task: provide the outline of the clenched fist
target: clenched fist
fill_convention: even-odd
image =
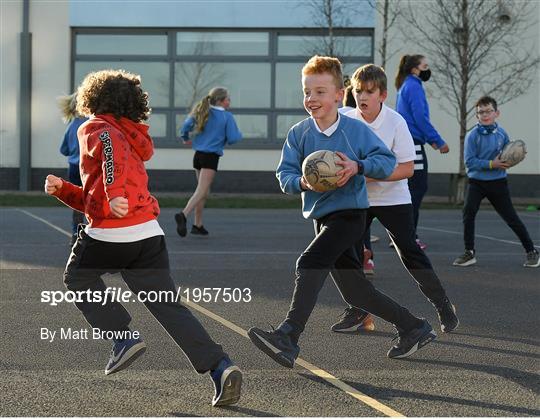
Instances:
[[[111,211],[116,217],[121,218],[125,216],[128,212],[128,201],[126,198],[122,197],[116,197],[109,201],[109,204]]]
[[[62,188],[63,184],[63,180],[60,178],[56,176],[49,174],[46,178],[44,188],[45,192],[50,195],[54,194],[56,192]]]

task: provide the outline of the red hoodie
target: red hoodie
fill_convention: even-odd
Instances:
[[[54,195],[68,206],[85,213],[91,227],[106,228],[115,228],[132,226],[156,219],[159,214],[159,206],[157,200],[148,192],[148,178],[143,161],[149,160],[153,154],[153,142],[148,133],[148,125],[134,122],[126,118],[116,119],[112,114],[97,115],[81,125],[77,132],[80,149],[80,168],[82,188],[63,180],[63,186]],[[112,214],[108,202],[116,197],[124,197],[128,199],[129,210],[125,217],[119,218]]]

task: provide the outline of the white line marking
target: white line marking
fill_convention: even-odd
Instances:
[[[72,234],[65,230],[61,228],[34,214],[28,211],[21,209],[17,209],[17,211],[21,212],[27,215],[44,223],[55,230],[71,238]]]
[[[316,375],[358,400],[389,417],[405,417],[404,415],[381,403],[375,399],[363,393],[343,382],[331,374],[300,358],[297,358],[296,363]],[[246,331],[237,325],[197,304],[189,302],[182,298],[182,302],[186,305],[218,322],[244,337],[248,338]],[[18,210],[44,223],[54,229],[62,233],[71,237],[70,233],[43,219],[25,210]]]
[[[514,241],[494,238],[494,237],[477,234],[475,234],[475,237],[477,237],[504,243],[517,245],[522,246],[521,242]],[[434,228],[424,227],[417,226],[418,229],[433,231],[440,232],[457,235],[463,235],[463,233],[461,232],[452,231]],[[536,245],[533,247],[540,249],[540,246]]]
[[[306,361],[301,358],[297,358],[296,363],[309,371],[313,374],[319,377],[358,400],[389,417],[405,417],[404,415],[383,404],[377,400],[361,392],[345,383],[326,371]],[[246,331],[235,324],[195,303],[186,301],[182,298],[183,303],[193,309],[220,323],[248,339]]]

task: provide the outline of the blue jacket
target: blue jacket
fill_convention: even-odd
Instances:
[[[410,132],[414,140],[415,144],[426,144],[424,143],[435,144],[439,148],[446,144],[445,142],[430,122],[429,108],[421,80],[417,77],[413,75],[408,75],[400,89],[398,90],[396,104],[396,111],[401,114],[406,121]]]
[[[61,154],[68,157],[68,163],[70,164],[79,165],[79,146],[77,134],[77,131],[80,126],[89,119],[84,117],[82,118],[76,118],[71,121],[66,129],[60,149]]]
[[[509,141],[508,135],[505,130],[498,126],[495,131],[489,134],[481,134],[479,130],[478,123],[472,130],[467,133],[464,145],[464,162],[466,167],[467,177],[479,180],[493,180],[505,178],[507,174],[505,169],[490,169],[489,166],[490,161],[496,158],[501,152],[504,147]]]
[[[222,157],[225,144],[234,144],[242,139],[242,135],[231,113],[225,110],[210,108],[208,120],[202,132],[198,133],[193,140],[192,144],[192,148],[197,151],[211,153],[215,153]],[[195,119],[190,115],[185,121],[180,131],[180,137],[185,141],[189,141],[189,133],[195,128]]]
[[[301,190],[300,181],[302,174],[301,166],[304,159],[313,152],[319,150],[341,151],[351,159],[362,164],[365,176],[379,179],[383,179],[391,175],[396,164],[396,160],[393,154],[368,126],[358,120],[341,115],[337,130],[329,137],[318,131],[312,118],[308,118],[294,125],[288,132],[276,174],[283,192],[290,194],[302,193],[303,216],[307,218],[318,219],[335,211],[349,209],[364,209],[369,207],[365,179],[362,174],[357,174],[340,188],[323,193]]]

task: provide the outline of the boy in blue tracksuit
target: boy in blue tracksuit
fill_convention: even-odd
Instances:
[[[302,69],[305,110],[312,116],[292,127],[287,135],[277,173],[282,190],[287,193],[302,193],[303,217],[313,219],[316,236],[299,258],[296,265],[296,284],[290,308],[286,318],[276,330],[266,331],[252,327],[247,334],[254,344],[281,365],[292,368],[299,353],[298,340],[316,303],[317,297],[329,272],[344,298],[350,305],[361,308],[394,324],[399,334],[397,342],[388,353],[389,358],[404,358],[435,338],[436,334],[427,321],[418,318],[384,294],[375,289],[370,281],[366,280],[354,244],[365,235],[366,210],[369,206],[364,175],[378,179],[387,178],[393,171],[396,160],[392,153],[384,144],[364,123],[338,114],[338,107],[343,97],[343,79],[339,60],[329,57],[313,56]],[[335,190],[322,193],[313,191],[302,175],[301,165],[304,159],[313,152],[322,149],[335,151],[342,160],[338,163],[343,167],[338,173],[340,177]]]
[[[476,113],[479,123],[465,136],[464,157],[469,184],[463,211],[464,238],[465,252],[455,260],[453,266],[469,266],[476,263],[474,240],[475,218],[483,199],[487,198],[498,213],[519,238],[527,254],[524,267],[540,267],[539,253],[535,248],[526,228],[513,207],[507,182],[507,173],[508,165],[498,158],[505,145],[510,141],[508,135],[504,129],[497,124],[496,120],[500,113],[498,109],[496,100],[488,96],[483,96],[476,104]]]

